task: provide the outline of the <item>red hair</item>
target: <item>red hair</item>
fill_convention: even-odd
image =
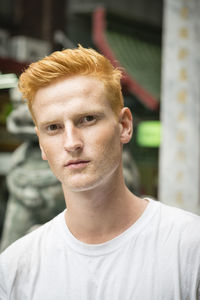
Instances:
[[[34,100],[35,93],[42,87],[46,86],[55,80],[61,78],[68,78],[75,75],[91,76],[103,82],[108,99],[114,112],[118,114],[121,109],[124,105],[120,82],[121,76],[121,72],[118,68],[114,68],[108,59],[94,50],[85,48],[80,45],[75,49],[68,49],[61,51],[57,51],[37,62],[32,63],[21,75],[19,79],[19,88],[22,93],[23,98],[27,100],[30,112],[32,113],[32,103]]]

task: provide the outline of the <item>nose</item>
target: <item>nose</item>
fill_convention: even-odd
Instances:
[[[65,125],[64,143],[64,149],[69,152],[76,152],[80,151],[83,147],[83,143],[81,135],[80,130],[71,124],[66,126]]]

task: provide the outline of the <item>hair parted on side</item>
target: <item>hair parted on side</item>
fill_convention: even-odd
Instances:
[[[78,48],[72,49],[67,49],[60,51],[56,51],[37,62],[32,63],[20,76],[18,85],[21,92],[22,92],[23,98],[27,100],[30,112],[32,113],[32,103],[34,100],[35,93],[41,88],[50,84],[55,80],[61,78],[66,78],[77,75],[85,75],[93,77],[103,81],[108,99],[114,112],[118,114],[124,104],[121,89],[120,78],[121,80],[121,72],[118,68],[114,68],[108,59],[91,48],[85,48],[78,44]]]

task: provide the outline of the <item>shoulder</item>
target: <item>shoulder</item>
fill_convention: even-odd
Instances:
[[[160,206],[160,223],[162,228],[168,235],[172,235],[179,242],[180,248],[185,249],[192,251],[200,251],[200,216],[190,212],[174,207],[166,205],[161,203]]]
[[[173,226],[178,229],[182,230],[187,227],[194,226],[200,226],[200,216],[196,214],[190,212],[183,209],[168,205],[161,202],[153,199],[147,198],[150,202],[151,203],[151,207],[154,207],[154,210],[156,213],[161,225],[166,226]]]
[[[9,268],[17,270],[20,266],[25,264],[32,259],[40,252],[42,252],[46,244],[51,240],[52,240],[55,235],[56,225],[58,223],[62,213],[50,221],[46,223],[30,233],[19,239],[12,244],[5,250],[0,254],[0,270],[4,269],[5,270],[9,270]]]
[[[0,294],[4,295],[5,299],[7,299],[11,290],[12,290],[13,284],[17,279],[18,274],[22,274],[22,273],[26,272],[25,276],[22,278],[28,278],[28,274],[25,270],[28,268],[30,270],[31,261],[33,261],[33,256],[37,252],[39,252],[34,249],[38,248],[39,242],[41,239],[47,226],[47,223],[39,228],[23,237],[17,240],[1,253],[0,258]]]
[[[51,251],[57,247],[61,247],[62,245],[59,233],[59,228],[64,212],[53,219],[47,223],[43,225],[34,231],[21,238],[9,246],[0,256],[0,295],[9,295],[13,288],[19,285],[23,286],[25,281],[30,280],[30,273],[33,278],[38,276],[38,271],[43,263],[47,256],[51,258]]]
[[[166,205],[167,204],[160,203],[160,211],[162,220],[170,225],[172,225],[176,226],[181,229],[186,228],[192,226],[200,226],[200,216],[185,210],[179,208]]]

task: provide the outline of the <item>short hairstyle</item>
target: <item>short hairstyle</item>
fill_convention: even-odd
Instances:
[[[72,49],[66,49],[62,51],[56,51],[40,60],[31,64],[20,76],[18,85],[24,99],[27,100],[29,109],[33,117],[32,105],[35,94],[40,88],[46,86],[55,80],[61,78],[68,78],[75,75],[87,75],[95,78],[101,80],[104,84],[105,89],[108,100],[109,101],[114,112],[118,115],[124,104],[120,81],[122,73],[118,68],[114,68],[108,59],[94,50],[85,48],[79,45],[78,48]]]

